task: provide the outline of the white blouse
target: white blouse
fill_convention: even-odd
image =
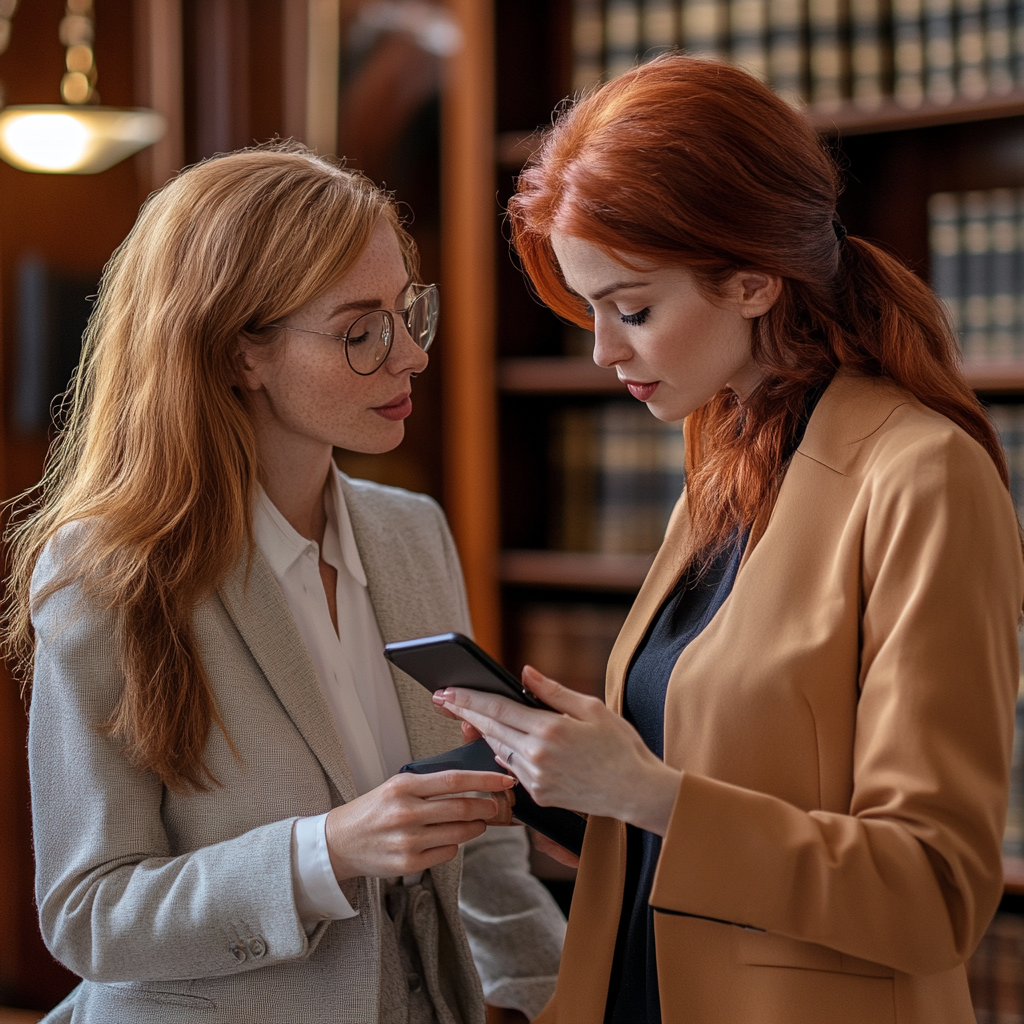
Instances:
[[[360,796],[377,787],[413,758],[391,674],[383,654],[383,643],[369,595],[366,578],[354,537],[338,470],[333,466],[323,498],[327,521],[322,552],[318,543],[304,538],[292,527],[260,487],[254,509],[254,538],[277,578],[310,655]],[[326,839],[326,814],[296,820],[292,840],[292,866],[298,914],[308,934],[320,920],[349,918],[358,915],[344,895],[331,868]],[[332,622],[319,568],[320,556],[337,571],[337,633]]]

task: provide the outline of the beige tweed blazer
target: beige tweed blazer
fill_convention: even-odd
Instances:
[[[361,877],[352,898],[359,916],[320,924],[308,938],[295,912],[290,853],[292,823],[297,816],[319,814],[355,796],[352,778],[307,651],[271,570],[257,550],[247,577],[244,561],[195,615],[196,638],[237,759],[219,729],[211,730],[207,763],[223,785],[202,793],[170,793],[155,776],[132,769],[119,747],[96,728],[113,710],[122,686],[115,617],[87,606],[74,586],[65,587],[33,610],[37,641],[29,740],[38,901],[43,935],[51,952],[85,981],[47,1020],[88,1024],[188,1022],[309,1022],[365,1024],[391,1018],[397,980],[383,967],[380,880]],[[485,1018],[479,967],[489,1000],[536,1013],[552,992],[564,924],[546,893],[528,874],[522,829],[493,829],[467,849],[462,914],[459,906],[462,857],[430,870],[437,911],[434,948],[423,952],[435,967],[432,981],[457,1024],[480,1024]],[[470,627],[457,555],[441,510],[430,498],[347,478],[344,490],[382,636],[387,641]],[[392,669],[414,759],[458,745],[459,727],[433,713],[428,692],[402,672]],[[59,571],[61,547],[75,540],[71,527],[41,557],[33,584],[36,591]]]

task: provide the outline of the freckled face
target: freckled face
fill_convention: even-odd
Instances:
[[[411,411],[411,375],[425,369],[429,356],[414,343],[401,317],[395,314],[395,337],[384,365],[370,376],[359,376],[349,366],[341,338],[359,316],[372,309],[403,309],[408,303],[409,278],[395,232],[383,219],[377,226],[365,251],[352,269],[328,289],[283,319],[285,326],[269,353],[260,351],[259,346],[242,345],[249,368],[243,373],[253,396],[259,437],[272,443],[290,445],[329,445],[369,454],[392,450],[404,437],[404,420]],[[339,339],[305,332],[300,328],[337,335]]]
[[[767,311],[772,301],[749,303],[742,298],[749,293],[750,277],[756,285],[765,275],[737,275],[726,285],[724,297],[711,300],[701,291],[692,273],[682,266],[654,265],[637,270],[624,266],[596,246],[580,238],[553,232],[550,239],[567,284],[593,307],[596,339],[594,359],[599,365],[613,367],[635,397],[645,402],[656,417],[669,423],[684,418],[728,385],[743,399],[762,378],[752,356],[752,317]]]

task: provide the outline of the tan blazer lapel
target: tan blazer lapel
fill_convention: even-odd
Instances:
[[[468,631],[468,624],[439,623],[433,594],[406,585],[408,574],[403,571],[403,558],[409,555],[396,540],[388,525],[363,502],[361,492],[343,476],[342,485],[356,543],[366,577],[370,598],[384,643],[430,635],[459,628]],[[422,685],[389,663],[409,741],[413,759],[429,756],[461,744],[461,733],[458,724],[443,718],[434,711],[430,694]],[[446,586],[448,581],[438,580],[438,586]]]
[[[652,620],[679,577],[689,538],[690,521],[686,505],[685,490],[674,510],[668,525],[664,541],[619,634],[609,659],[606,677],[606,704],[621,715],[625,676],[635,651],[642,640]]]
[[[243,559],[221,586],[219,594],[224,607],[290,718],[311,749],[343,801],[350,801],[357,795],[351,773],[311,660],[273,572],[260,551],[256,550],[248,571]]]

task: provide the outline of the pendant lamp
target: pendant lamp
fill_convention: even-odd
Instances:
[[[151,110],[101,107],[96,89],[97,74],[93,51],[94,25],[92,0],[67,0],[65,15],[60,24],[60,39],[66,50],[66,71],[61,82],[63,104],[6,106],[0,112],[0,157],[13,166],[26,171],[49,173],[98,173],[159,140],[167,128],[163,116]],[[18,0],[0,0],[0,53],[5,50],[10,37],[11,20]]]

